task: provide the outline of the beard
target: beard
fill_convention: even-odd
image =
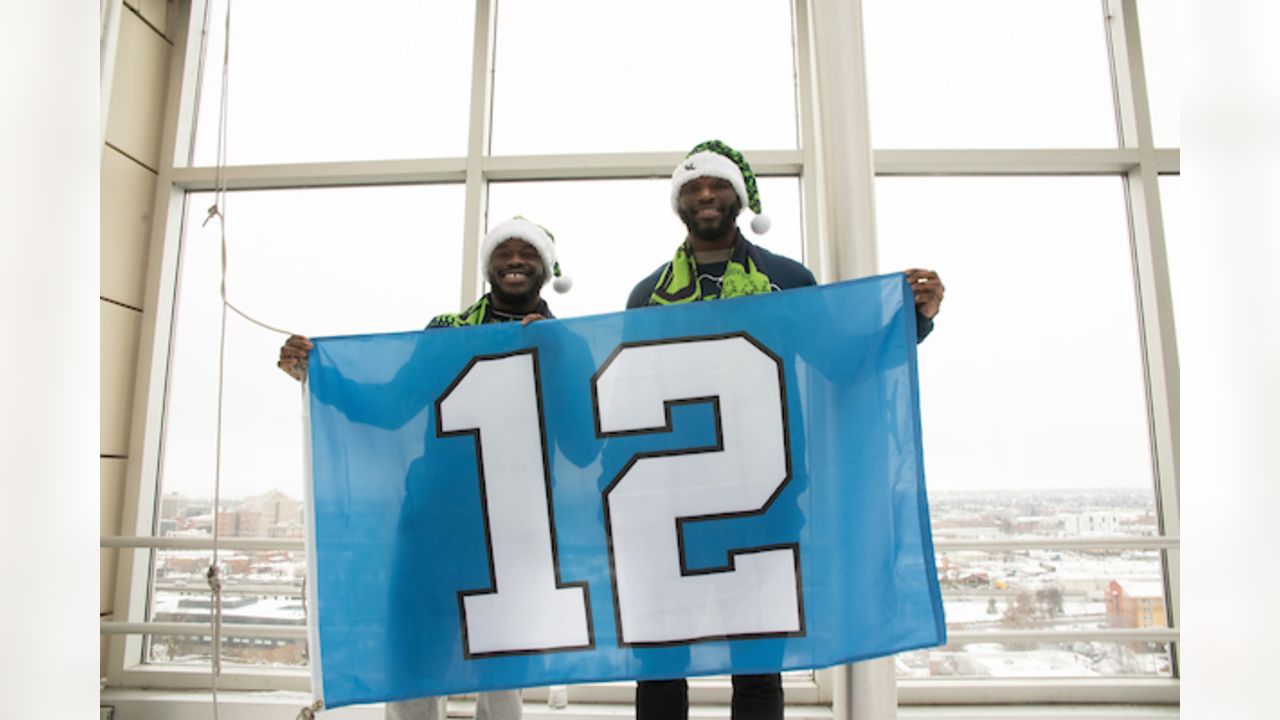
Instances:
[[[721,218],[715,225],[709,225],[698,222],[696,218],[697,208],[678,208],[678,214],[691,236],[699,240],[712,241],[722,238],[736,229],[736,220],[742,209],[741,201],[735,198],[733,202],[725,208]]]
[[[527,291],[516,294],[507,292],[499,282],[499,278],[492,274],[488,279],[490,290],[495,298],[508,307],[521,307],[532,305],[536,303],[545,280],[545,271],[540,271],[531,276],[532,281]]]

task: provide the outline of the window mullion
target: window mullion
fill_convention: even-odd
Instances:
[[[1155,151],[1152,133],[1136,0],[1106,0],[1109,38],[1122,145],[1139,149],[1139,164],[1126,174],[1126,187],[1146,382],[1156,489],[1161,531],[1166,535],[1179,535],[1178,477],[1179,411],[1179,370]],[[1179,588],[1178,555],[1177,549],[1166,552],[1165,563],[1169,619],[1173,627],[1178,627]],[[1173,647],[1176,669],[1177,645]]]
[[[1172,293],[1168,269],[1158,188],[1158,176],[1152,164],[1144,163],[1127,174],[1126,183],[1131,227],[1135,280],[1138,298],[1149,416],[1156,496],[1161,533],[1179,536],[1179,453],[1180,373],[1172,308]],[[1178,626],[1179,588],[1178,553],[1176,549],[1166,553],[1166,590],[1169,595],[1169,619],[1174,627]]]
[[[1103,0],[1111,59],[1114,90],[1121,147],[1154,148],[1144,66],[1138,26],[1136,0]]]
[[[874,151],[876,177],[941,175],[952,176],[1005,176],[1121,175],[1140,165],[1141,159],[1138,149],[1129,148],[1068,149],[1059,148],[1030,148],[1026,149],[930,149],[924,150],[878,149]]]
[[[1179,684],[1178,680],[1122,679],[1082,679],[1035,678],[1031,679],[1001,679],[965,680],[913,679],[899,681],[899,692],[904,705],[937,704],[1011,705],[1019,704],[1070,703],[1178,704]]]
[[[649,179],[669,176],[672,167],[683,159],[684,152],[643,152],[639,153],[602,153],[555,155],[489,156],[482,159],[482,169],[486,180],[503,182],[522,181],[630,179]],[[793,150],[759,150],[742,147],[742,152],[750,157],[753,171],[759,177],[793,176],[802,173],[801,153]]]
[[[821,194],[826,204],[826,236],[823,240],[834,262],[827,279],[847,279],[874,274],[877,269],[875,236],[874,171],[869,128],[868,92],[860,0],[837,0],[830,2],[816,2],[811,5],[816,65],[816,85],[822,102],[818,120],[823,166]]]
[[[829,244],[824,242],[826,207],[822,193],[822,146],[820,134],[820,104],[815,88],[816,63],[811,25],[811,9],[809,0],[793,0],[793,27],[794,65],[797,79],[796,96],[798,143],[802,153],[801,190],[801,203],[804,262],[821,282],[832,280],[832,266]]]
[[[486,224],[487,206],[487,182],[483,172],[483,160],[490,146],[494,45],[496,21],[496,0],[476,0],[471,77],[472,81],[469,116],[469,136],[466,163],[465,206],[459,307],[467,307],[479,294],[481,275],[478,265],[478,244]]]
[[[826,163],[822,169],[820,194],[825,203],[826,236],[821,239],[833,261],[823,280],[850,279],[875,273],[878,267],[875,236],[874,164],[869,127],[868,91],[861,0],[834,0],[812,3],[816,81],[821,100],[819,119],[821,154]],[[881,658],[843,666],[834,672],[833,711],[837,720],[878,720],[895,716],[897,704],[895,661],[891,658]]]
[[[221,181],[227,190],[246,190],[308,188],[340,188],[373,185],[456,183],[465,181],[467,167],[465,158],[425,158],[420,159],[371,160],[313,163],[298,163],[263,165],[234,165],[223,168]],[[218,168],[214,167],[175,168],[172,181],[185,191],[211,191],[219,188]]]

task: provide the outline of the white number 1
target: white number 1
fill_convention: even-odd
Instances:
[[[474,436],[492,583],[492,588],[460,593],[466,656],[591,648],[593,644],[587,583],[560,583],[551,510],[551,490],[543,433],[543,420],[536,352],[528,350],[502,356],[475,358],[436,402],[440,436],[467,434]]]

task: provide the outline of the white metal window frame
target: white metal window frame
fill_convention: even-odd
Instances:
[[[1177,702],[1178,576],[1178,366],[1158,185],[1158,175],[1179,173],[1180,151],[1153,147],[1135,0],[1102,0],[1110,44],[1121,147],[1090,149],[946,150],[871,150],[860,0],[792,0],[799,150],[745,150],[758,175],[800,178],[805,261],[822,283],[877,273],[874,208],[874,178],[889,176],[995,176],[1102,175],[1123,178],[1127,195],[1160,532],[1151,539],[1083,540],[937,541],[936,547],[992,550],[1079,546],[1158,550],[1163,553],[1171,629],[1051,633],[1004,631],[983,633],[980,639],[1170,641],[1175,657],[1175,678],[1140,680],[895,680],[891,659],[817,672],[813,682],[787,681],[788,703],[832,705],[837,717],[870,717],[898,703]],[[111,636],[107,682],[116,687],[208,688],[208,668],[142,663],[142,634],[186,634],[193,625],[146,622],[152,549],[212,547],[211,541],[152,537],[174,307],[186,193],[216,189],[217,170],[190,165],[206,0],[178,0],[176,27],[187,29],[174,40],[161,148],[170,161],[159,168],[150,249],[121,537],[103,538],[103,548],[120,548],[115,604],[117,620],[103,623],[102,632]],[[225,167],[224,184],[231,190],[400,184],[455,183],[466,185],[460,304],[467,304],[480,288],[476,241],[485,226],[487,187],[493,181],[579,179],[666,178],[683,151],[642,153],[488,156],[496,0],[476,0],[467,157]],[[302,669],[224,667],[219,688],[309,690],[309,674]],[[605,683],[570,687],[570,702],[631,702],[630,683]],[[690,694],[695,703],[728,703],[730,689],[725,679],[693,681]],[[225,549],[303,549],[300,541],[227,538],[219,542]],[[235,634],[280,637],[294,631],[237,626]],[[952,632],[952,640],[967,640],[972,633]],[[544,691],[530,690],[528,699],[540,700]]]

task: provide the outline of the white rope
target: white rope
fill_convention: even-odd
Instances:
[[[213,718],[218,720],[218,681],[221,671],[221,653],[222,587],[218,563],[220,530],[219,523],[225,357],[226,323],[225,284],[226,265],[225,258],[225,228],[224,217],[219,209],[225,190],[225,148],[231,14],[231,0],[227,0],[225,20],[224,50],[221,81],[217,160],[217,188],[214,205],[205,223],[217,212],[223,237],[223,256],[221,268],[223,304],[220,314],[217,417],[215,433],[215,481],[213,511],[213,535],[212,562],[206,574],[211,593],[212,650],[211,663],[211,690]]]
[[[202,226],[217,216],[220,231],[221,269],[220,295],[224,309],[230,309],[244,319],[267,330],[288,336],[296,333],[276,327],[254,318],[231,303],[227,296],[226,284],[227,270],[227,249],[225,211],[225,200],[215,199],[215,204],[210,207],[206,218]]]
[[[229,301],[227,289],[226,188],[225,170],[226,166],[227,97],[229,74],[230,18],[231,0],[227,0],[226,22],[219,117],[214,202],[209,208],[202,227],[215,217],[218,219],[220,235],[221,269],[220,296],[224,307],[230,309],[245,319],[265,329],[288,336],[294,333],[268,324],[258,320],[241,310]]]
[[[213,513],[212,561],[206,575],[211,594],[212,653],[211,662],[211,686],[213,719],[218,720],[218,682],[222,667],[222,582],[219,564],[219,522],[223,424],[223,404],[225,392],[225,364],[228,308],[245,319],[268,330],[287,335],[293,334],[257,320],[233,305],[227,298],[226,178],[227,122],[231,20],[231,0],[227,0],[218,125],[215,196],[202,227],[216,217],[219,223],[220,239],[220,294],[221,302],[219,344],[217,417],[215,435],[215,479]],[[209,7],[206,5],[205,31],[209,26]],[[303,711],[313,718],[315,710],[306,707]]]

